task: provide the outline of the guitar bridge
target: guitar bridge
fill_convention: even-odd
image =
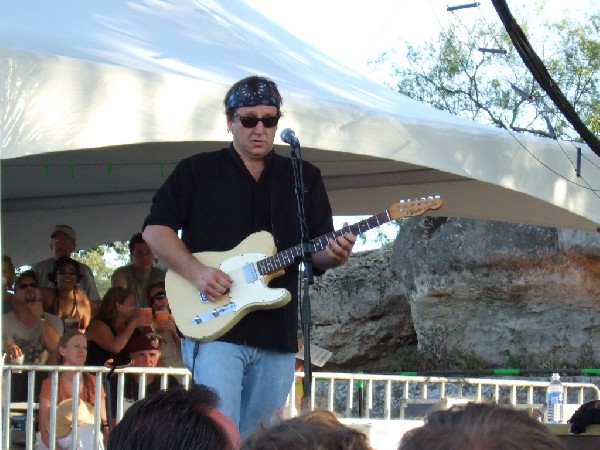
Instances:
[[[209,321],[226,314],[235,313],[237,310],[237,306],[235,302],[231,302],[221,306],[213,309],[202,314],[197,315],[192,318],[192,325],[199,325],[203,323],[209,322]]]

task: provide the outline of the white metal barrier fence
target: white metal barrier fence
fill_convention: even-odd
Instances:
[[[404,409],[407,404],[423,404],[439,402],[449,397],[477,401],[491,400],[509,403],[518,407],[540,407],[540,402],[536,400],[545,392],[548,382],[523,379],[450,378],[436,377],[380,375],[314,372],[311,387],[310,409],[321,408],[336,412],[341,418],[369,418],[387,420],[404,418]],[[23,414],[25,418],[24,443],[27,449],[33,449],[35,442],[35,425],[38,406],[34,388],[36,377],[51,376],[50,449],[55,449],[56,427],[56,412],[59,372],[74,372],[74,386],[78,383],[82,373],[93,373],[96,378],[95,398],[101,398],[101,390],[109,369],[101,367],[33,366],[3,365],[2,370],[2,449],[11,449],[11,414]],[[129,367],[115,370],[113,375],[117,377],[117,389],[116,422],[122,418],[124,411],[124,383],[126,374],[140,374],[138,398],[143,398],[146,393],[146,376],[152,374],[161,375],[161,388],[166,388],[168,375],[178,377],[185,387],[191,382],[191,373],[186,369]],[[593,383],[574,383],[564,382],[565,398],[568,403],[581,404],[589,400],[600,399],[600,389]],[[28,379],[28,395],[26,404],[11,403],[10,394],[12,372],[26,372]],[[95,402],[94,419],[97,440],[93,450],[98,449],[98,440],[102,435],[100,431],[100,402]],[[290,391],[290,415],[295,415],[295,385]],[[77,408],[79,393],[74,394],[73,423],[77,422]],[[77,440],[77,431],[73,430],[72,443]],[[296,379],[301,379],[303,374],[299,372]]]
[[[95,399],[101,399],[102,389],[105,385],[104,380],[110,369],[102,367],[47,366],[25,365],[4,365],[2,371],[2,404],[4,413],[2,417],[2,449],[10,449],[13,444],[10,439],[15,433],[11,433],[11,422],[18,413],[25,416],[24,438],[23,442],[26,449],[34,449],[35,444],[36,424],[38,405],[35,395],[36,377],[51,377],[51,390],[49,432],[49,450],[54,450],[56,446],[56,427],[57,423],[56,410],[58,399],[59,373],[64,372],[73,372],[73,385],[78,386],[82,373],[92,373],[96,376],[95,391]],[[146,393],[146,376],[151,375],[161,375],[161,389],[166,389],[168,376],[174,376],[180,379],[180,384],[188,387],[191,381],[191,373],[186,369],[129,367],[115,370],[113,376],[117,377],[116,412],[116,422],[120,421],[124,412],[124,383],[126,374],[140,374],[138,398],[143,398]],[[26,404],[11,402],[12,372],[27,374],[27,399]],[[99,440],[102,439],[100,401],[96,401],[94,409],[94,423],[96,440],[94,450],[99,449]],[[77,423],[78,417],[79,391],[74,389],[73,398],[72,423]],[[77,435],[77,427],[73,427],[71,434],[72,447],[76,449]]]
[[[548,381],[536,381],[524,379],[476,378],[436,377],[380,375],[314,372],[311,386],[310,409],[320,408],[336,412],[338,416],[346,418],[358,417],[388,420],[395,419],[404,419],[404,409],[411,404],[426,404],[441,403],[447,398],[477,401],[493,401],[507,403],[520,408],[542,408]],[[565,402],[578,405],[588,401],[600,399],[600,390],[595,384],[563,382]],[[295,412],[296,406],[293,391],[290,397],[290,409]]]

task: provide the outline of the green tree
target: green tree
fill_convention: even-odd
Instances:
[[[470,27],[465,25],[457,14],[446,29],[440,33],[437,39],[421,45],[408,45],[403,53],[394,48],[382,54],[372,64],[376,68],[389,70],[388,83],[402,94],[463,117],[519,132],[526,132],[552,137],[546,119],[551,123],[558,137],[568,139],[578,139],[576,133],[539,86],[522,62],[507,34],[498,20],[480,20]],[[513,12],[530,41],[555,81],[591,130],[596,133],[600,130],[600,94],[599,90],[600,48],[600,14],[598,10],[589,12],[579,20],[564,18],[557,22],[545,21],[535,26],[535,32],[528,33],[528,23],[522,17],[544,17],[543,2],[532,16],[532,10]],[[505,54],[481,52],[480,48],[505,50]],[[524,98],[514,87],[526,93]]]
[[[77,251],[73,257],[79,261],[84,263],[90,267],[94,275],[99,295],[102,297],[111,286],[111,277],[114,269],[129,262],[129,251],[126,241],[119,241],[90,248]]]

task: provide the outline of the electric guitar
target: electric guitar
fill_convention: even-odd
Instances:
[[[212,303],[191,283],[170,269],[165,280],[171,311],[179,329],[185,336],[202,341],[210,341],[218,338],[228,331],[247,314],[258,309],[274,309],[284,305],[290,301],[292,295],[284,288],[269,288],[268,283],[273,279],[284,274],[283,269],[293,264],[297,257],[303,256],[302,244],[277,253],[272,235],[265,230],[250,235],[234,248],[224,252],[204,252],[194,253],[195,257],[206,266],[217,267],[231,277],[234,281],[229,292]],[[395,219],[418,216],[442,206],[442,199],[438,196],[412,200],[403,200],[394,204],[386,211],[336,231],[321,236],[310,241],[309,248],[312,254],[324,249],[329,244],[329,240],[350,233],[357,235]]]

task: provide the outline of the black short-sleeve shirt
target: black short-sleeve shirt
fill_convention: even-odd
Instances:
[[[143,225],[161,225],[182,231],[181,238],[191,252],[226,251],[233,248],[249,235],[258,231],[267,231],[273,234],[278,252],[300,244],[300,227],[296,209],[292,166],[290,159],[271,152],[266,159],[267,166],[258,182],[250,175],[236,151],[231,146],[220,151],[197,154],[180,162],[154,197],[150,213]],[[270,283],[270,287],[285,287],[292,295],[292,301],[283,307],[269,310],[254,311],[246,316],[219,340],[261,348],[293,352],[297,351],[297,281],[298,273],[296,264],[286,268],[284,275],[275,279]],[[333,230],[331,208],[319,170],[309,163],[303,162],[303,173],[305,188],[305,210],[310,238],[315,238]]]

